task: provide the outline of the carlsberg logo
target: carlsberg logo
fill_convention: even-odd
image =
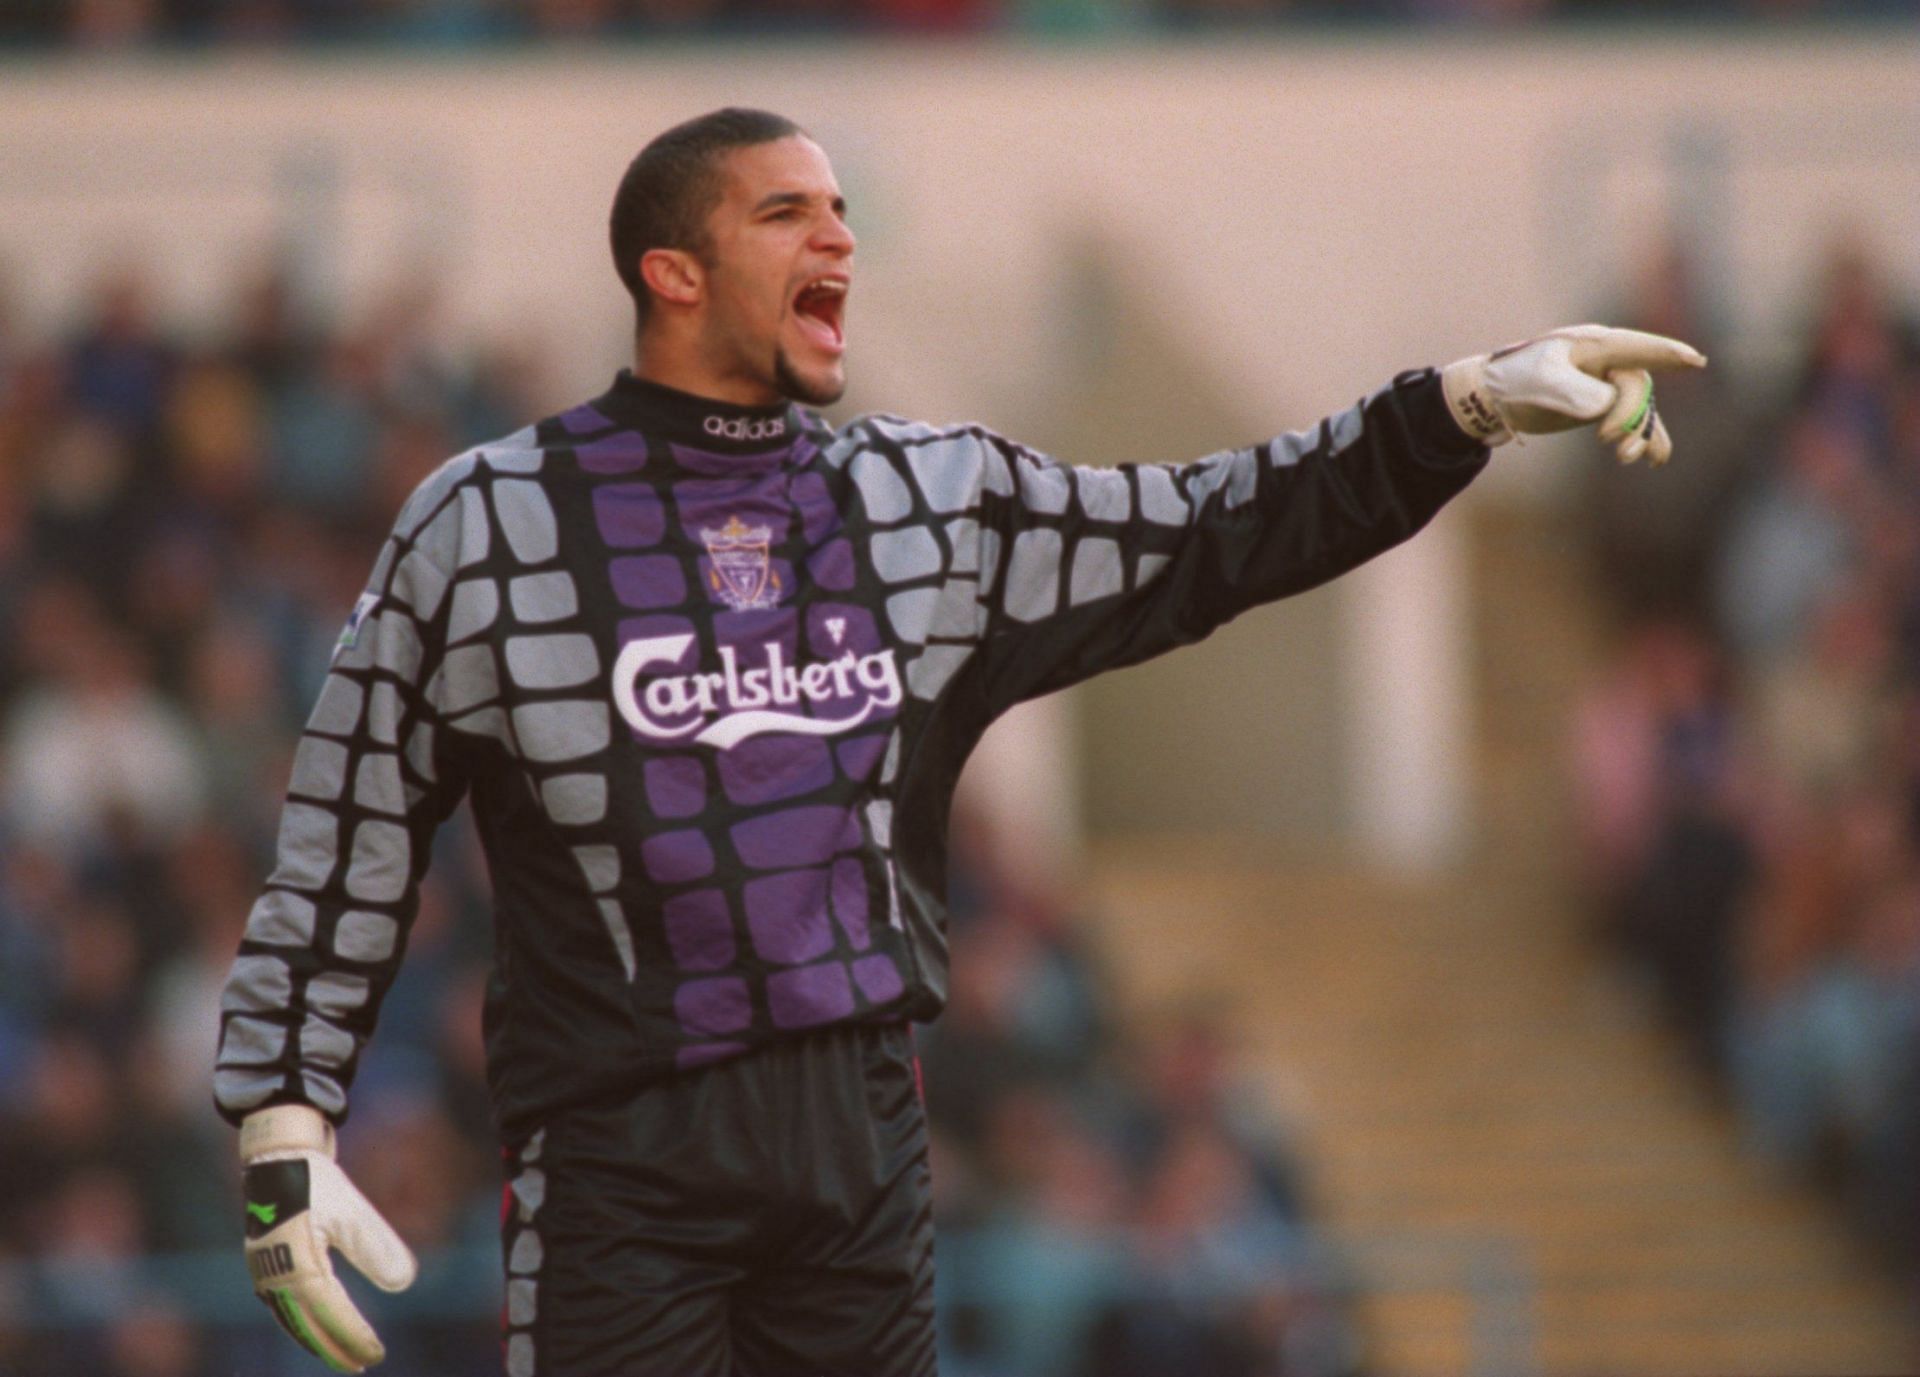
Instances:
[[[760,733],[781,732],[825,736],[847,731],[876,712],[898,707],[903,690],[893,649],[861,655],[850,650],[835,659],[799,666],[786,664],[781,644],[766,645],[764,665],[742,669],[736,647],[720,648],[721,672],[674,674],[651,672],[680,664],[696,640],[691,632],[633,641],[624,646],[613,668],[612,687],[615,704],[625,721],[640,734],[660,740],[684,739],[725,749]],[[804,702],[829,709],[824,715],[808,716],[797,710]]]

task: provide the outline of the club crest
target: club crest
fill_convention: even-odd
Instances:
[[[701,528],[700,535],[708,553],[708,580],[714,593],[736,611],[745,611],[774,607],[783,591],[778,573],[772,569],[769,554],[771,530],[764,526],[748,527],[734,514],[723,528]]]

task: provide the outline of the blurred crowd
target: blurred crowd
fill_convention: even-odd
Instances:
[[[522,424],[550,403],[525,356],[442,349],[433,292],[409,282],[351,326],[326,329],[303,312],[284,272],[262,271],[240,294],[227,327],[195,339],[157,323],[138,274],[109,274],[82,327],[63,340],[27,336],[0,298],[0,1162],[0,1377],[271,1377],[316,1371],[256,1305],[243,1267],[235,1135],[212,1111],[209,1080],[220,988],[270,855],[295,738],[380,541],[404,495],[448,454]],[[963,828],[955,867],[953,1009],[922,1038],[934,1139],[943,1334],[951,1377],[1105,1377],[1200,1371],[1215,1377],[1330,1377],[1355,1371],[1359,1347],[1336,1271],[1305,1220],[1289,1141],[1235,1087],[1220,1031],[1194,1013],[1120,1040],[1109,997],[1064,905],[1001,877],[979,827]],[[485,872],[464,811],[440,834],[405,965],[357,1078],[342,1160],[426,1262],[414,1292],[370,1304],[398,1371],[417,1377],[498,1373],[498,1160],[483,1081],[478,1012],[491,945]]]
[[[1271,23],[1526,25],[1545,21],[1720,22],[1912,17],[1912,0],[10,0],[0,8],[0,42],[88,47],[330,41],[461,43],[698,34],[877,31],[888,32],[1087,31],[1256,25]]]
[[[1655,484],[1602,474],[1587,506],[1599,587],[1610,591],[1618,621],[1612,663],[1580,709],[1572,748],[1588,874],[1607,928],[1642,970],[1713,1083],[1727,1095],[1758,1155],[1836,1190],[1863,1231],[1900,1267],[1920,1266],[1920,330],[1858,242],[1836,244],[1808,309],[1788,384],[1761,406],[1729,394],[1715,370],[1662,385],[1662,406],[1686,452]],[[1645,327],[1712,344],[1715,331],[1680,253],[1665,251],[1648,264],[1629,315]]]

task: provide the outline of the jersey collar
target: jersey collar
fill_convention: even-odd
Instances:
[[[693,395],[634,375],[630,370],[621,370],[609,391],[591,405],[616,424],[704,451],[745,456],[787,450],[802,433],[803,415],[795,405],[784,402],[766,406],[746,406]]]

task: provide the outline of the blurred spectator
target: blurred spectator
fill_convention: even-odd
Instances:
[[[1683,633],[1621,599],[1626,632],[1612,670],[1588,696],[1577,717],[1572,752],[1587,875],[1612,927],[1647,970],[1707,1067],[1729,1085],[1755,1152],[1779,1166],[1829,1183],[1847,1201],[1866,1234],[1904,1269],[1920,1264],[1920,915],[1920,557],[1920,467],[1914,464],[1915,395],[1920,373],[1916,333],[1858,241],[1843,238],[1832,253],[1809,328],[1805,361],[1771,430],[1784,438],[1777,452],[1759,453],[1748,495],[1725,524],[1703,517],[1682,560],[1711,571],[1713,625]]]
[[[1384,23],[1526,27],[1567,19],[1672,20],[1768,23],[1862,17],[1911,18],[1911,0],[1157,0],[768,0],[12,0],[0,10],[0,40],[108,51],[169,42],[259,45],[354,40],[440,43],[576,41],[696,29],[727,33],[777,33],[849,27],[959,34],[993,27],[1051,34],[1094,34],[1143,23],[1206,28],[1304,21],[1319,24]]]

